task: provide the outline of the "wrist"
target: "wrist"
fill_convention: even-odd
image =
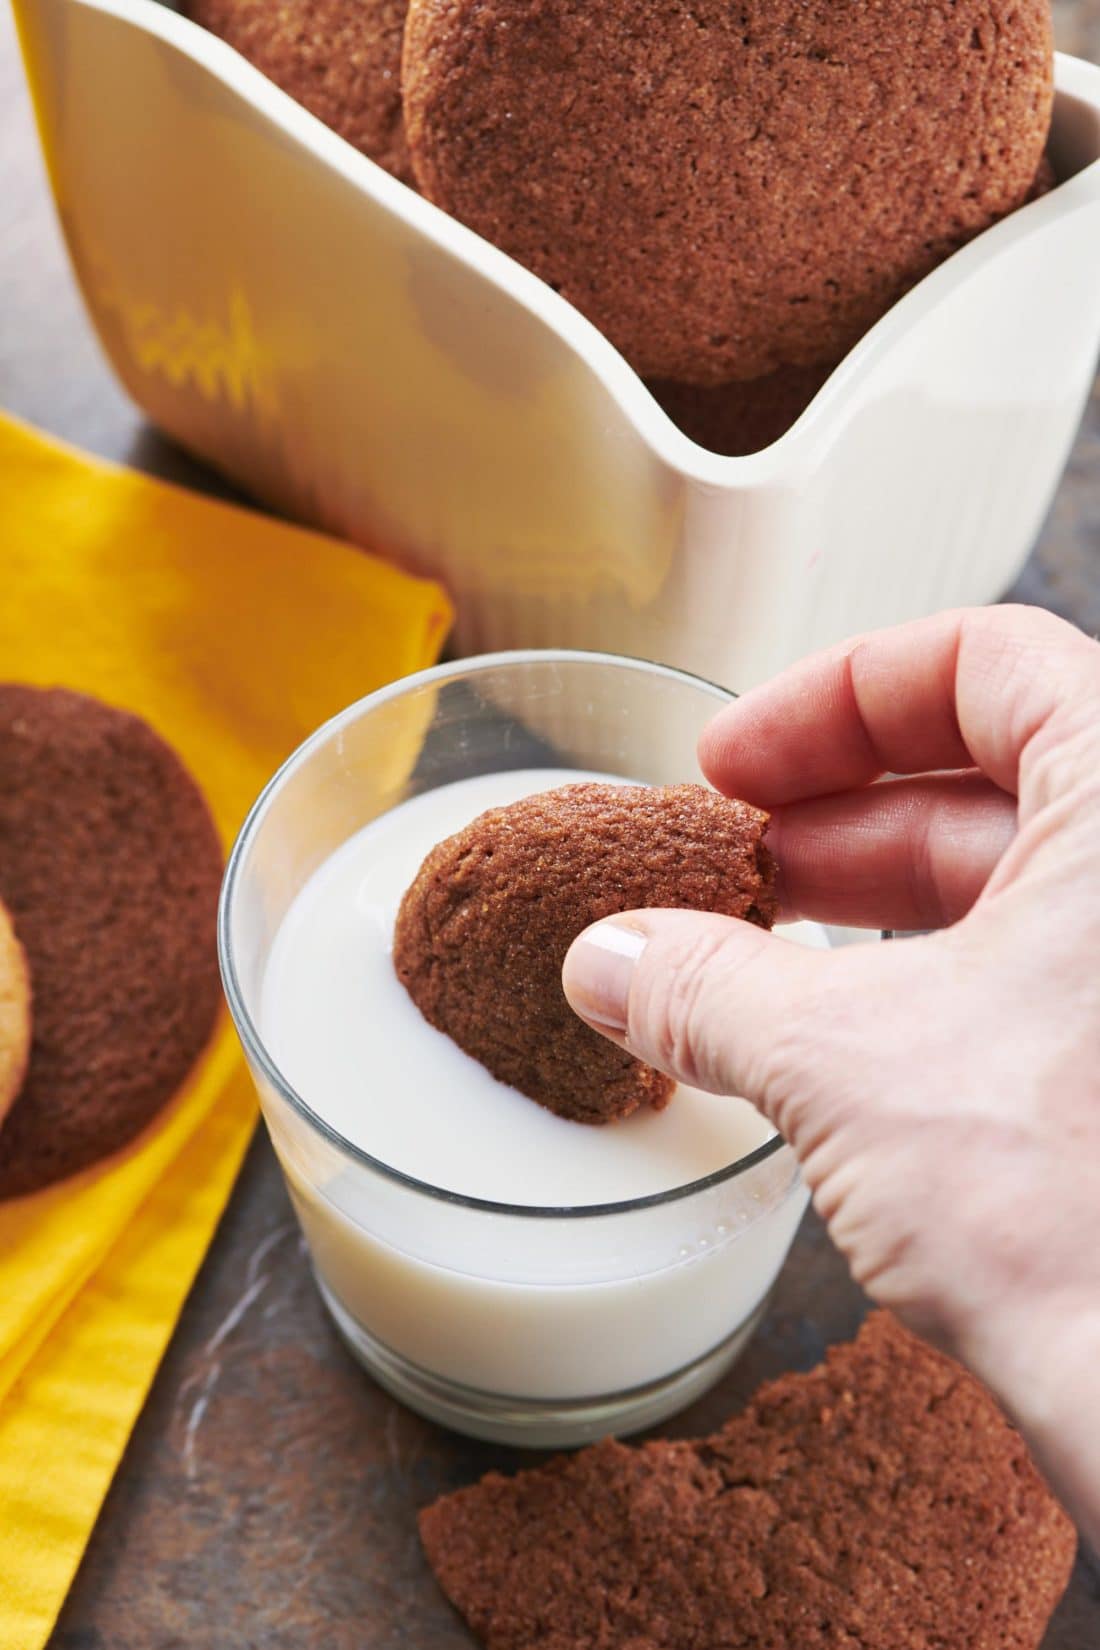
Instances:
[[[957,1355],[990,1387],[1025,1438],[1041,1470],[1094,1552],[1100,1553],[1100,1296],[1068,1293],[1038,1302],[1007,1302],[1003,1308],[989,1311],[958,1338]]]

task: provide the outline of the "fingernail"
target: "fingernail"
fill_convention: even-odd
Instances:
[[[607,919],[584,931],[571,945],[563,969],[563,986],[571,1006],[585,1020],[614,1031],[624,1031],[627,1025],[630,984],[635,965],[647,942],[647,936],[638,929],[615,919]]]

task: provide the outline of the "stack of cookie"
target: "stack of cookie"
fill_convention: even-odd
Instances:
[[[889,4],[870,0],[607,0],[407,0],[370,0],[186,0],[190,15],[224,37],[365,153],[549,282],[606,334],[691,435],[723,451],[747,451],[775,438],[854,343],[904,292],[953,251],[1023,203],[1048,181],[1042,165],[1052,106],[1053,63],[1049,0],[952,0],[950,7]]]
[[[72,691],[0,684],[0,1200],[28,1194],[75,1174],[130,1143],[175,1094],[212,1033],[220,1000],[215,941],[216,908],[222,868],[221,844],[203,796],[174,751],[141,718]]]

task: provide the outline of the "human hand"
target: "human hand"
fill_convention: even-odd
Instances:
[[[771,810],[769,841],[779,863],[782,918],[939,931],[887,945],[813,951],[731,919],[686,912],[639,911],[593,926],[573,944],[562,975],[567,998],[583,1018],[646,1061],[715,1094],[745,1094],[770,1117],[795,1149],[816,1205],[859,1282],[879,1301],[974,1369],[1014,1414],[1059,1493],[1100,1549],[1100,646],[1041,610],[1011,607],[950,613],[853,640],[803,662],[724,709],[702,736],[700,763],[717,788]]]

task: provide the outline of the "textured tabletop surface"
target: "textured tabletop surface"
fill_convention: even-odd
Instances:
[[[437,1594],[420,1555],[413,1514],[431,1496],[514,1457],[446,1434],[391,1402],[352,1364],[322,1314],[271,1151],[262,1135],[257,1140],[119,1472],[53,1640],[54,1650],[314,1650],[457,1650],[471,1640]],[[9,11],[0,0],[0,405],[91,450],[187,483],[217,491],[214,480],[147,428],[110,377],[85,318],[63,252],[34,138]],[[826,1344],[854,1333],[865,1304],[812,1215],[803,1227],[763,1328],[735,1372],[665,1431],[709,1431],[767,1375],[815,1363]],[[1043,603],[1095,633],[1100,631],[1100,398],[1094,393],[1070,466],[1034,554],[1013,594]],[[1100,1574],[1082,1561],[1048,1636],[1046,1650],[1094,1650],[1100,1643]],[[1061,47],[1100,61],[1100,0],[1055,0],[1056,25]]]

